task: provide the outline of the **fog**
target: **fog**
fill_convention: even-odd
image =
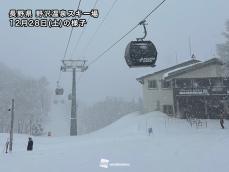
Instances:
[[[135,39],[143,34],[143,29],[139,27],[88,69],[77,82],[77,98],[81,101],[91,103],[101,100],[108,96],[122,97],[128,100],[140,97],[142,93],[141,86],[136,80],[137,77],[147,74],[160,69],[190,59],[189,40],[191,40],[191,48],[197,59],[204,60],[216,56],[215,45],[223,41],[223,36],[220,34],[224,31],[225,21],[229,18],[228,11],[229,1],[225,0],[201,0],[203,1],[195,0],[190,1],[178,0],[169,0],[147,20],[147,27],[148,33],[147,38],[154,42],[158,50],[158,59],[156,68],[134,69],[129,69],[126,64],[124,58],[125,47],[130,41]],[[78,2],[73,0],[57,1],[52,0],[48,1],[43,0],[37,1],[22,0],[18,1],[13,0],[11,1],[1,1],[0,14],[0,62],[28,76],[38,78],[45,76],[50,83],[50,88],[54,91],[59,74],[59,70],[66,46],[68,38],[70,32],[70,28],[11,28],[9,25],[8,10],[13,9],[31,9],[72,9],[76,8]],[[67,59],[80,59],[84,57],[90,62],[98,55],[118,39],[132,27],[142,20],[148,12],[162,1],[156,0],[146,0],[142,1],[132,0],[118,1],[91,44],[87,52],[82,52],[97,27],[110,7],[113,1],[99,0],[97,7],[100,11],[100,17],[97,19],[90,19],[79,45],[78,49],[73,49],[82,29],[75,28],[73,34],[66,60]],[[70,94],[71,84],[71,73],[63,73],[61,79],[61,84],[66,89],[66,94]],[[91,0],[87,1],[82,0],[81,10],[90,10],[95,2]]]

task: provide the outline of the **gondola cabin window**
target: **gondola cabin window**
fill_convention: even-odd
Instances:
[[[155,80],[148,80],[148,89],[157,89],[158,88],[157,83],[157,81]]]

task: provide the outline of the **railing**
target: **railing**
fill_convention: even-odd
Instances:
[[[229,95],[229,87],[224,86],[218,87],[214,87],[215,86],[211,87],[202,87],[192,88],[194,87],[187,88],[189,87],[185,88],[174,88],[174,91],[175,95],[181,95],[179,96],[186,95]]]

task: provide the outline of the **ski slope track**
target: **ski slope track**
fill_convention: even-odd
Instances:
[[[207,128],[204,120],[204,125],[198,128],[192,127],[186,120],[171,118],[158,111],[146,114],[141,114],[135,113],[127,115],[114,123],[98,131],[89,134],[76,137],[33,137],[34,143],[34,151],[28,153],[26,150],[28,135],[15,135],[14,142],[13,152],[8,154],[4,154],[4,147],[8,134],[0,134],[0,145],[2,149],[0,156],[0,172],[93,172],[101,172],[105,171],[110,172],[220,172],[229,172],[229,121],[225,120],[225,130],[220,129],[219,120],[207,120]],[[100,159],[109,159],[108,168],[100,168]],[[152,135],[148,137],[147,130],[148,127],[152,127],[153,131]],[[119,164],[128,164],[128,166],[122,166]],[[116,163],[116,166],[111,166],[112,163]]]

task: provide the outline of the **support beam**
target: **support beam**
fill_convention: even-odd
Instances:
[[[76,71],[74,67],[73,72],[72,87],[72,97],[71,112],[71,122],[70,135],[72,136],[76,136],[77,134],[77,116],[76,101]]]
[[[61,67],[61,71],[64,72],[72,72],[72,87],[71,110],[71,114],[70,125],[71,123],[70,130],[70,136],[77,136],[78,133],[77,128],[77,113],[76,96],[76,72],[85,72],[87,70],[88,66],[86,66],[86,60],[64,60],[62,61],[63,65]]]

